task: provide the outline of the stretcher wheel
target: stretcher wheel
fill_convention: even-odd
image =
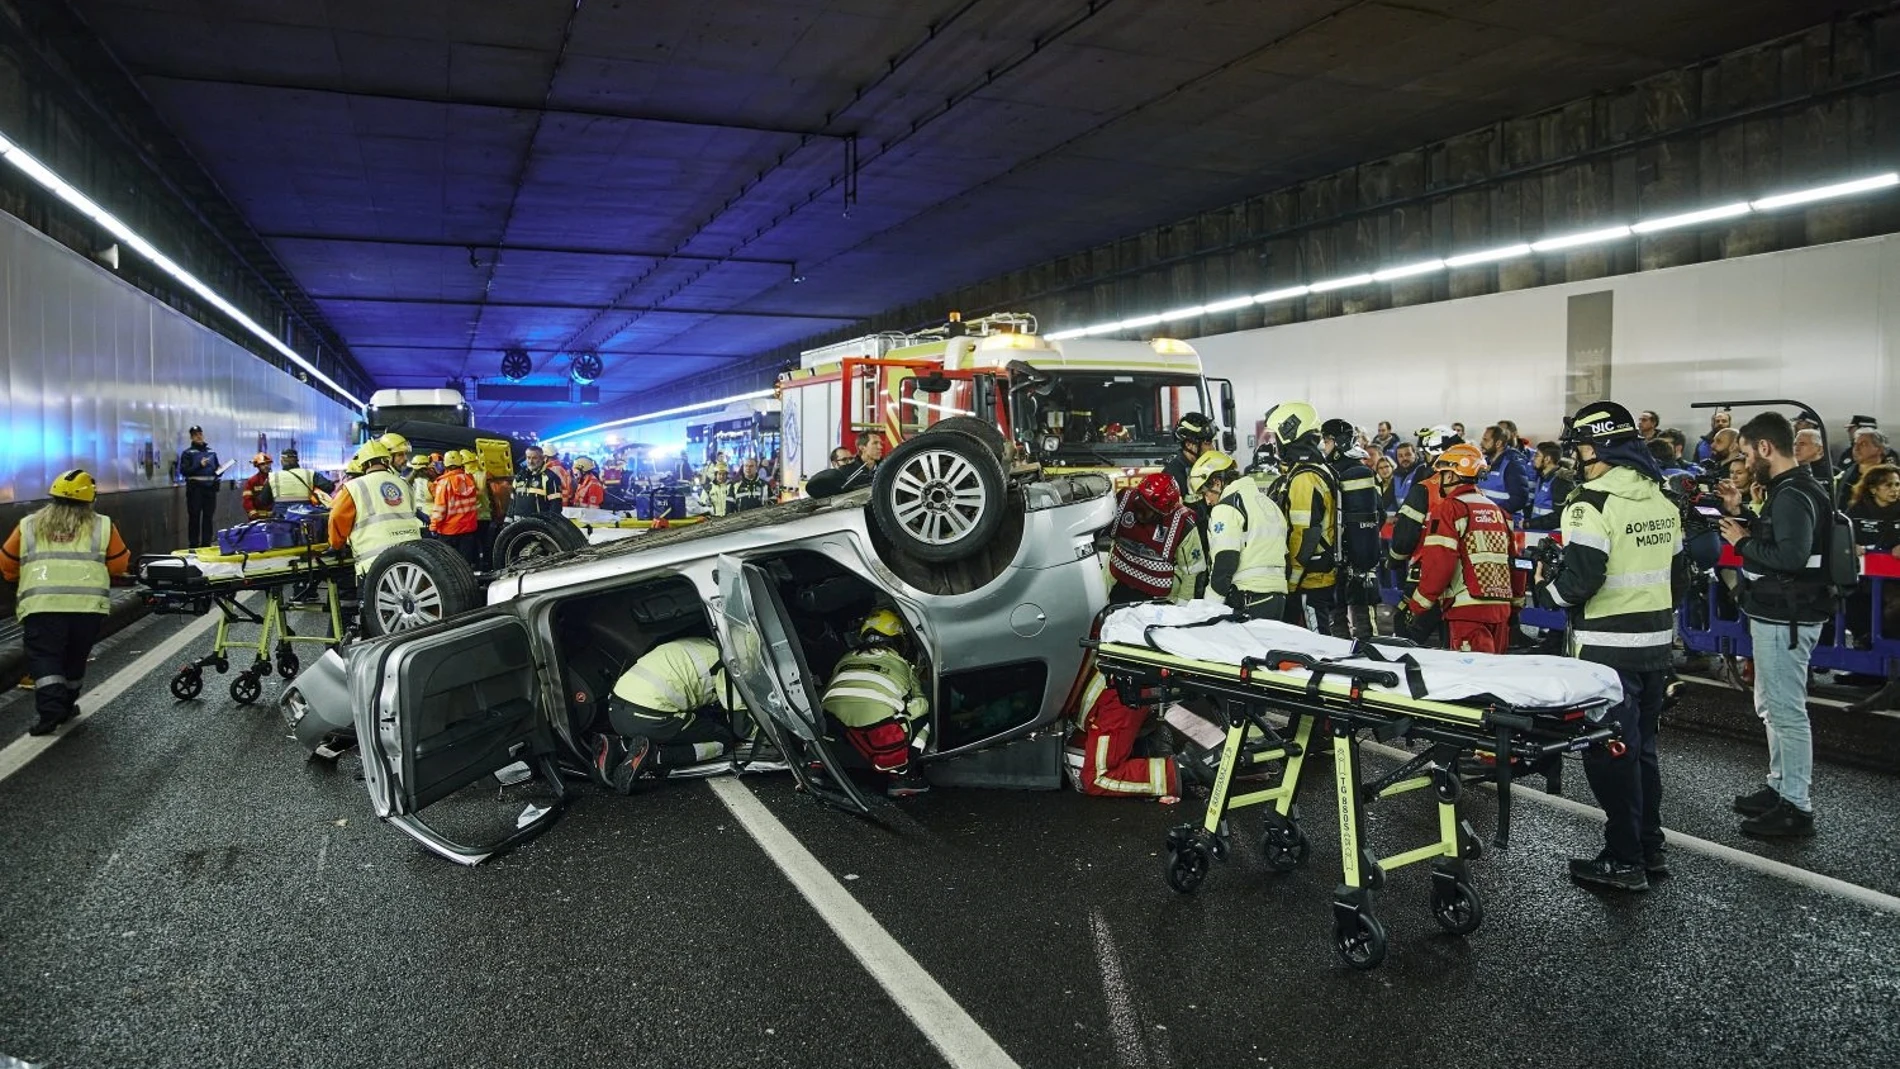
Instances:
[[[294,653],[286,651],[278,654],[275,663],[277,674],[287,680],[294,678],[299,671],[301,666],[300,661]]]
[[[1333,935],[1335,948],[1349,967],[1360,970],[1370,970],[1382,964],[1387,950],[1387,935],[1382,923],[1369,911],[1361,909],[1353,912],[1351,921],[1336,920]]]
[[[201,692],[203,684],[202,672],[194,666],[186,666],[175,673],[170,682],[170,691],[175,700],[184,701],[195,699]]]
[[[1208,873],[1210,858],[1207,849],[1198,843],[1187,843],[1169,852],[1165,872],[1165,877],[1170,888],[1180,894],[1191,894],[1196,891]]]
[[[229,662],[227,658],[221,655],[216,657],[212,664],[218,674],[222,675],[227,673],[229,669]]]
[[[1262,852],[1269,867],[1278,872],[1289,872],[1304,864],[1309,854],[1310,844],[1302,828],[1295,824],[1288,823],[1283,825],[1275,824],[1266,828],[1262,838]]]
[[[261,682],[258,677],[246,672],[238,675],[230,685],[229,692],[232,699],[240,705],[249,705],[256,701],[262,690]]]
[[[1482,900],[1475,888],[1466,882],[1460,881],[1452,885],[1452,890],[1449,895],[1443,894],[1434,886],[1431,903],[1433,917],[1445,931],[1453,935],[1464,936],[1477,930],[1483,919],[1483,909]]]

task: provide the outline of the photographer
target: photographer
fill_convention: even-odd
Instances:
[[[1721,535],[1744,561],[1741,607],[1748,619],[1755,669],[1755,706],[1767,725],[1770,765],[1765,788],[1735,798],[1733,808],[1745,816],[1741,832],[1756,837],[1805,837],[1814,834],[1809,789],[1813,766],[1807,695],[1809,661],[1823,624],[1835,608],[1821,568],[1832,507],[1827,490],[1795,460],[1793,428],[1784,416],[1770,411],[1754,417],[1740,429],[1751,481],[1765,493],[1759,516],[1747,523],[1738,518],[1742,493],[1731,480],[1719,486],[1728,515],[1721,522]]]
[[[1650,878],[1668,875],[1660,808],[1662,786],[1656,736],[1675,637],[1673,575],[1683,539],[1678,506],[1662,493],[1660,470],[1639,437],[1634,420],[1624,406],[1605,401],[1580,408],[1565,438],[1582,484],[1562,510],[1562,558],[1554,575],[1539,573],[1532,593],[1538,606],[1568,611],[1570,654],[1615,669],[1622,686],[1623,699],[1606,712],[1606,720],[1619,730],[1623,749],[1619,756],[1606,747],[1594,747],[1584,754],[1585,775],[1606,815],[1605,848],[1595,857],[1570,860],[1573,881],[1617,890],[1646,891]]]

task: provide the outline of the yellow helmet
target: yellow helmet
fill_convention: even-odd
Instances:
[[[903,637],[905,633],[901,618],[890,608],[879,608],[868,614],[859,625],[858,632],[860,639],[868,645],[877,644],[888,644]]]
[[[429,458],[420,454],[416,454],[411,457],[409,461],[408,466],[411,471],[421,471],[430,467],[431,463]]]
[[[1265,429],[1273,433],[1282,444],[1297,443],[1311,435],[1316,439],[1321,431],[1321,424],[1316,410],[1308,403],[1296,401],[1283,403],[1270,410],[1265,416]]]
[[[462,467],[473,470],[480,470],[484,468],[481,456],[478,452],[471,450],[464,450],[462,454]]]
[[[346,477],[351,478],[359,477],[364,474],[364,469],[360,458],[355,456],[347,461],[344,467],[344,473]]]
[[[391,456],[401,453],[408,453],[412,451],[409,441],[403,436],[393,432],[388,432],[377,439],[388,451]]]
[[[387,461],[391,459],[392,452],[382,439],[373,439],[362,444],[355,453],[353,459],[361,468],[373,461]]]
[[[591,457],[584,455],[575,459],[572,466],[575,473],[581,473],[595,470],[597,466],[595,462]]]
[[[1203,492],[1209,479],[1218,475],[1223,475],[1229,479],[1238,474],[1238,466],[1231,456],[1223,452],[1209,448],[1203,450],[1190,469],[1188,482],[1190,493],[1198,495]]]
[[[94,501],[96,494],[96,486],[94,478],[84,469],[73,469],[60,474],[51,484],[49,492],[53,498],[89,504]]]

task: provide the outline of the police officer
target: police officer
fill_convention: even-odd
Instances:
[[[859,647],[839,659],[822,698],[823,711],[844,726],[846,737],[875,770],[889,775],[886,793],[891,798],[902,798],[927,792],[931,785],[909,765],[913,748],[921,754],[928,741],[928,723],[929,701],[915,670],[904,655],[909,642],[902,621],[892,609],[882,607],[869,613],[858,626]]]
[[[1178,494],[1185,496],[1191,494],[1190,475],[1194,461],[1215,441],[1216,433],[1213,422],[1207,415],[1190,411],[1179,418],[1174,429],[1174,436],[1180,447],[1179,451],[1164,464],[1163,471],[1175,480]]]
[[[1422,642],[1444,637],[1448,648],[1464,652],[1506,653],[1509,645],[1509,621],[1513,605],[1511,540],[1513,535],[1507,516],[1497,504],[1475,488],[1484,471],[1484,460],[1477,447],[1462,443],[1444,450],[1434,462],[1442,494],[1429,516],[1419,563],[1419,578],[1411,594],[1396,607],[1395,624],[1399,634]]]
[[[525,451],[523,468],[516,474],[509,503],[508,514],[513,517],[548,515],[559,516],[562,508],[562,487],[559,478],[547,467],[545,454],[541,447],[530,445]]]
[[[355,456],[365,473],[345,483],[344,492],[336,496],[329,518],[328,535],[331,548],[347,545],[352,553],[355,572],[360,579],[366,575],[375,557],[390,546],[420,539],[422,530],[410,482],[390,470],[391,456],[379,439],[362,444]]]
[[[739,478],[727,486],[727,512],[738,513],[765,507],[770,501],[769,486],[761,474],[758,458],[749,456],[742,462]]]
[[[1320,421],[1312,406],[1303,402],[1288,402],[1275,407],[1266,416],[1266,429],[1277,436],[1284,468],[1274,496],[1283,502],[1289,533],[1287,557],[1289,598],[1285,620],[1321,634],[1330,634],[1340,558],[1339,486],[1331,468],[1327,466]]]
[[[1322,432],[1339,491],[1342,559],[1335,590],[1341,592],[1333,609],[1332,632],[1362,639],[1376,635],[1370,607],[1379,601],[1375,574],[1382,556],[1381,533],[1383,514],[1377,481],[1361,455],[1364,451],[1356,444],[1357,430],[1349,421],[1335,418],[1322,423]]]
[[[1606,400],[1579,408],[1567,437],[1582,484],[1562,511],[1563,558],[1556,576],[1540,576],[1533,592],[1538,605],[1568,610],[1570,654],[1617,670],[1624,696],[1606,715],[1620,732],[1621,754],[1595,746],[1583,756],[1586,776],[1606,816],[1605,849],[1595,857],[1570,860],[1570,875],[1578,882],[1625,891],[1646,891],[1650,878],[1668,875],[1661,819],[1661,782],[1656,735],[1675,632],[1671,575],[1683,540],[1678,510],[1662,493],[1660,472],[1640,438],[1628,409]]]
[[[616,681],[608,707],[613,732],[596,741],[595,762],[597,770],[622,794],[631,793],[642,776],[719,757],[737,741],[730,713],[744,710],[743,702],[731,691],[717,644],[712,639],[692,637],[664,642],[645,653]]]
[[[188,521],[188,547],[196,549],[210,545],[214,534],[216,501],[220,483],[220,463],[218,454],[207,445],[202,428],[194,425],[189,429],[190,445],[180,453],[178,470],[186,485],[186,502]]]
[[[97,488],[91,475],[81,468],[63,472],[49,487],[50,503],[22,519],[0,548],[0,577],[19,584],[15,612],[22,625],[27,672],[33,683],[37,720],[27,731],[34,736],[45,736],[78,714],[77,699],[91,651],[109,606],[110,577],[127,572],[131,555],[110,519],[92,510]]]
[[[1207,538],[1211,569],[1205,598],[1222,602],[1249,618],[1280,620],[1285,614],[1288,591],[1287,560],[1288,526],[1285,514],[1269,492],[1278,472],[1263,467],[1230,482],[1227,494],[1212,508]]]

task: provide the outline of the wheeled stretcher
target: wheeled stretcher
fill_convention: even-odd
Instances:
[[[243,554],[223,555],[213,548],[141,557],[138,570],[143,599],[158,614],[202,615],[216,608],[221,614],[210,653],[179,666],[170,683],[171,694],[180,701],[196,698],[203,688],[203,668],[212,667],[221,675],[229,670],[231,651],[252,648],[256,659],[232,681],[228,693],[240,705],[252,704],[262,693],[262,679],[274,670],[288,680],[301,668],[293,643],[338,644],[344,633],[341,589],[353,589],[353,568],[348,554],[329,554],[327,545],[309,545]],[[327,634],[297,634],[289,621],[294,612],[326,614]],[[255,642],[234,640],[230,630],[233,623],[260,625]],[[263,590],[266,599],[261,613],[237,601],[240,593]]]
[[[1230,849],[1230,810],[1266,806],[1261,847],[1270,868],[1288,872],[1305,862],[1309,845],[1295,801],[1316,734],[1330,734],[1343,871],[1334,898],[1334,946],[1349,965],[1365,970],[1381,964],[1387,936],[1373,909],[1373,896],[1392,869],[1420,862],[1432,862],[1432,912],[1443,929],[1462,936],[1478,929],[1484,910],[1466,864],[1483,853],[1479,838],[1455,808],[1465,786],[1482,781],[1497,786],[1497,845],[1508,845],[1512,783],[1537,774],[1555,791],[1564,755],[1598,746],[1621,747],[1602,714],[1623,696],[1615,671],[1570,658],[1473,654],[1417,648],[1390,638],[1355,644],[1275,621],[1240,621],[1221,605],[1151,603],[1108,610],[1095,645],[1097,668],[1126,693],[1143,689],[1162,702],[1182,698],[1209,704],[1226,731],[1219,770],[1201,823],[1176,826],[1167,835],[1167,882],[1177,893],[1194,893],[1214,860],[1225,860]],[[1383,798],[1429,788],[1438,804],[1437,841],[1382,858],[1366,842],[1364,808]],[[1359,752],[1363,733],[1383,742],[1401,741],[1424,748],[1392,772],[1367,780]],[[1237,776],[1279,769],[1274,786],[1242,791]]]

